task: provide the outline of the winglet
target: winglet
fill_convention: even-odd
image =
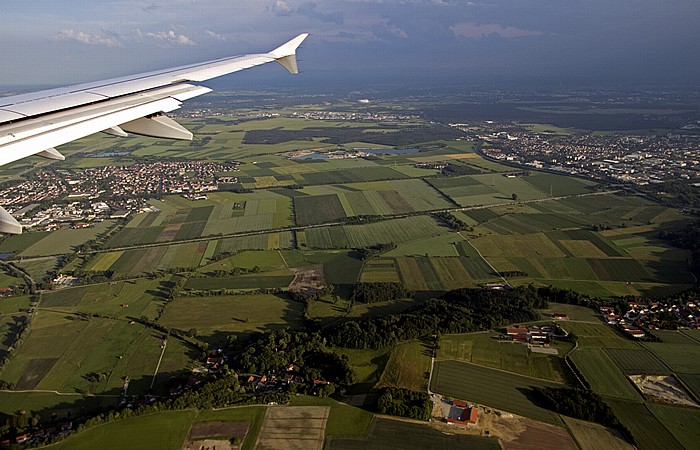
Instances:
[[[303,33],[277,48],[269,53],[275,60],[287,69],[291,74],[298,74],[298,69],[296,57],[296,51],[303,41],[308,37],[309,33]]]
[[[22,227],[20,223],[7,211],[0,207],[0,233],[18,234],[22,234]]]

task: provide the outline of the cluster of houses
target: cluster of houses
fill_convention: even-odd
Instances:
[[[664,321],[671,319],[679,326],[686,327],[692,329],[697,329],[700,322],[700,302],[693,300],[675,303],[656,301],[645,303],[633,301],[627,303],[627,312],[619,313],[614,306],[601,306],[599,310],[607,324],[618,327],[634,338],[643,338],[646,334],[643,329],[654,330],[664,328]]]
[[[244,386],[249,387],[262,392],[284,391],[294,384],[301,385],[306,383],[306,380],[299,374],[298,369],[294,364],[289,364],[282,372],[278,373],[271,372],[265,375],[249,374],[240,377],[240,381]],[[312,383],[313,393],[322,386],[329,385],[330,382],[320,379],[314,379]]]
[[[612,326],[617,326],[630,336],[637,339],[645,338],[646,334],[643,330],[633,324],[633,321],[629,323],[627,319],[617,314],[615,308],[611,306],[602,306],[598,309],[602,315],[605,322]]]
[[[238,374],[240,383],[244,386],[260,392],[279,392],[284,391],[294,384],[302,385],[307,382],[299,373],[299,368],[294,364],[289,364],[283,370],[278,373],[271,371],[269,373],[261,375],[257,374]],[[228,359],[224,354],[223,349],[216,349],[207,356],[202,367],[192,371],[198,373],[220,370],[225,365]],[[314,392],[319,387],[330,384],[330,382],[320,379],[315,379],[312,384]],[[170,390],[172,395],[178,395],[187,390],[187,386],[182,385]]]
[[[44,428],[39,428],[29,432],[25,432],[16,436],[12,440],[10,437],[6,437],[0,440],[0,448],[13,448],[12,445],[17,444],[27,445],[39,442],[45,442],[55,438],[66,436],[71,433],[73,429],[73,422],[68,420],[55,425]]]

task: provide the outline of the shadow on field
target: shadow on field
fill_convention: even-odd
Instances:
[[[166,280],[164,281],[160,281],[157,289],[153,290],[153,289],[146,290],[146,293],[151,295],[157,298],[168,299],[170,295],[171,291],[175,286],[175,283],[171,281]]]
[[[24,315],[19,314],[9,317],[12,322],[7,325],[7,331],[4,335],[4,339],[0,345],[5,349],[7,349],[15,344],[15,340],[18,333],[22,330],[23,326],[27,319]],[[6,350],[0,350],[0,359],[4,358],[8,354]]]
[[[526,387],[518,387],[515,389],[522,394],[534,405],[541,408],[550,410],[547,406],[543,401],[542,395],[541,397],[535,389],[536,386]]]
[[[74,426],[88,418],[94,417],[99,414],[120,409],[120,405],[130,404],[133,409],[146,402],[144,395],[149,393],[153,375],[143,377],[130,380],[126,397],[122,397],[123,388],[113,388],[103,392],[93,393],[88,390],[81,392],[84,396],[80,397],[54,397],[63,400],[49,407],[37,410],[31,410],[23,409],[10,412],[6,410],[0,413],[0,423],[20,424],[34,417],[40,416],[40,424],[47,427],[67,421],[72,421]],[[160,400],[169,399],[170,389],[186,385],[190,375],[186,370],[178,372],[159,372],[152,393]],[[37,395],[48,396],[52,394],[43,393]],[[101,382],[94,385],[104,384]]]

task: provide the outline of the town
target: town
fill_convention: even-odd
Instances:
[[[696,181],[700,178],[700,136],[693,134],[669,134],[665,136],[617,134],[596,135],[592,134],[573,134],[564,136],[551,131],[534,132],[522,125],[489,123],[487,127],[490,133],[475,132],[474,128],[465,124],[451,125],[475,136],[482,142],[482,151],[485,156],[503,162],[590,178],[603,181],[628,182],[639,186],[658,183],[673,179]]]
[[[153,208],[146,204],[146,199],[168,194],[180,194],[194,200],[206,198],[204,193],[219,190],[222,184],[236,183],[238,179],[234,175],[240,163],[232,161],[223,163],[195,161],[181,161],[171,162],[156,161],[148,163],[137,163],[127,166],[115,165],[77,170],[56,170],[49,168],[37,170],[28,179],[0,188],[0,205],[6,206],[25,228],[56,229],[67,222],[76,228],[85,227],[91,223],[109,218],[126,218],[129,214]],[[56,202],[65,199],[63,203]]]

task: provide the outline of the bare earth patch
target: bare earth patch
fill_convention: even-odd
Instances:
[[[189,433],[188,440],[183,448],[187,450],[215,449],[220,450],[232,450],[237,449],[240,447],[232,445],[230,439],[236,437],[240,439],[240,442],[244,442],[246,436],[249,428],[249,423],[245,422],[204,422],[193,425]]]
[[[496,437],[504,450],[573,450],[578,448],[572,438],[563,428],[544,423],[506,412],[502,412],[486,406],[478,405],[478,424],[474,427],[460,427],[446,424],[442,419],[450,407],[444,403],[441,396],[433,394],[434,407],[433,412],[434,419],[431,424],[446,433],[456,433]]]
[[[265,417],[259,436],[256,449],[278,449],[285,450],[289,449],[310,450],[316,449],[321,450],[324,442],[326,425],[330,409],[329,407],[299,407],[279,406],[268,408]]]
[[[325,285],[325,282],[322,265],[313,265],[302,267],[289,269],[296,275],[289,287],[289,290],[297,292],[307,293],[322,289]]]
[[[686,391],[673,376],[665,375],[660,376],[642,375],[629,375],[629,377],[635,384],[640,391],[645,395],[668,403],[689,406],[700,407],[690,396]]]

